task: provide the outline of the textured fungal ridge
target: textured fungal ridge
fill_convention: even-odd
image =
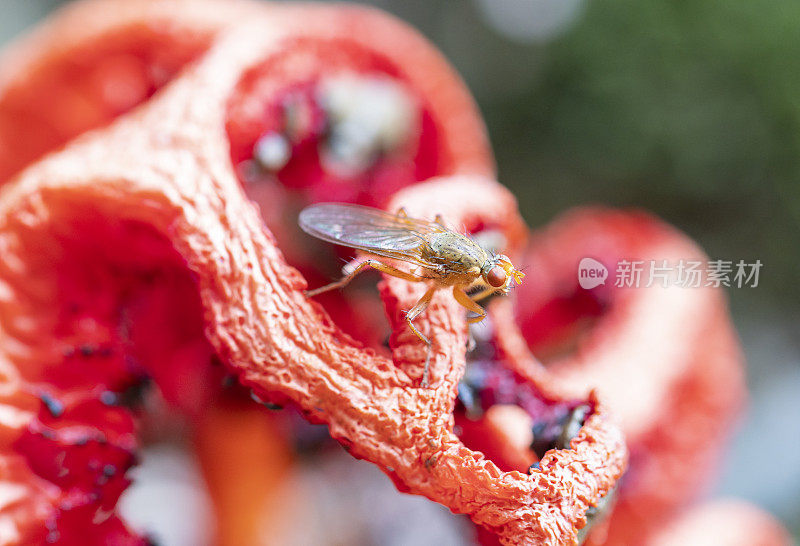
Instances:
[[[366,55],[414,96],[425,135],[406,156],[380,151],[389,161],[338,176],[336,182],[353,186],[390,180],[383,205],[427,217],[439,212],[455,225],[499,233],[510,248],[518,247],[524,232],[513,197],[490,178],[493,169],[482,126],[468,93],[440,56],[412,30],[378,12],[349,7],[274,7],[224,2],[92,2],[73,5],[8,51],[0,81],[0,138],[10,142],[21,131],[3,97],[17,96],[16,109],[31,114],[37,107],[18,98],[71,92],[77,104],[105,105],[102,90],[113,84],[136,90],[125,105],[82,114],[77,105],[64,106],[76,119],[53,122],[40,141],[18,144],[28,162],[67,141],[66,147],[30,165],[0,156],[0,172],[9,175],[27,166],[0,190],[0,472],[3,496],[0,530],[9,543],[144,544],[115,514],[115,503],[127,484],[124,472],[135,462],[137,393],[145,376],[157,382],[167,400],[190,415],[206,404],[218,361],[264,401],[295,404],[312,420],[327,423],[332,436],[356,456],[380,466],[403,491],[421,494],[469,517],[508,544],[574,544],[589,509],[611,490],[625,467],[627,454],[621,435],[594,394],[586,398],[587,418],[565,448],[549,450],[531,473],[500,469],[495,462],[466,447],[454,432],[454,408],[468,341],[464,313],[446,294],[438,294],[417,324],[433,341],[429,386],[420,385],[426,351],[405,327],[402,314],[421,296],[420,287],[387,277],[379,288],[392,329],[390,358],[341,331],[348,316],[331,318],[321,305],[305,297],[306,279],[284,256],[299,264],[303,258],[285,233],[292,222],[277,205],[318,194],[286,189],[300,175],[280,173],[266,193],[243,182],[236,154],[249,99],[286,91],[247,83],[265,66],[301,46],[296,63],[324,67],[328,51],[350,51],[336,66],[360,73]],[[99,75],[100,96],[42,79],[42,67],[54,73],[76,53],[112,41],[135,69],[119,77]],[[147,51],[134,37],[154,35],[164,42],[183,46],[168,63],[170,76],[157,72],[155,82]],[[553,405],[577,403],[550,390],[545,377],[519,366],[514,373]],[[403,168],[402,157],[425,162],[425,169]],[[302,84],[317,81],[314,69]]]

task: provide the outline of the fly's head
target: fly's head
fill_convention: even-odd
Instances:
[[[488,285],[504,293],[508,293],[512,282],[521,283],[525,275],[515,267],[509,258],[502,254],[494,256],[486,262],[481,273],[484,280]]]

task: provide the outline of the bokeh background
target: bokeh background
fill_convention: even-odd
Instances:
[[[484,114],[496,154],[501,180],[517,194],[524,215],[532,226],[542,225],[571,206],[593,203],[648,209],[688,233],[715,259],[763,261],[758,288],[729,289],[731,310],[747,354],[751,404],[721,470],[722,477],[716,493],[750,500],[781,518],[797,537],[800,533],[800,208],[800,2],[793,0],[492,0],[376,0],[370,3],[390,11],[419,29],[438,46],[462,74]],[[193,517],[207,509],[193,488],[198,474],[180,451],[161,447],[146,457],[140,472],[140,487],[124,500],[133,505],[153,494],[175,496],[174,509]],[[3,0],[0,21],[0,44],[10,40],[59,5],[58,0]],[[413,519],[428,518],[427,537],[441,527],[440,545],[453,536],[448,518],[428,514],[427,502],[417,498],[404,505],[402,514]],[[360,475],[389,499],[396,497],[386,479],[361,467],[345,467],[334,466],[334,480]],[[143,501],[139,507],[144,519],[166,517]],[[375,495],[352,499],[353,509],[375,505]],[[198,531],[174,528],[175,538]],[[769,464],[762,463],[765,450],[770,452]],[[172,512],[171,524],[182,519]],[[326,476],[315,475],[315,485]]]

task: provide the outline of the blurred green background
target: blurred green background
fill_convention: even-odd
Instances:
[[[748,356],[752,397],[750,410],[722,471],[723,477],[717,493],[747,498],[776,514],[797,534],[800,530],[800,359],[800,280],[796,280],[800,250],[800,3],[795,0],[597,0],[591,3],[580,0],[377,0],[373,2],[415,26],[434,41],[462,74],[484,113],[497,158],[501,180],[517,193],[524,215],[532,226],[542,225],[571,206],[593,203],[648,209],[691,235],[715,259],[763,261],[759,287],[734,289],[729,292],[732,311]],[[0,41],[7,41],[59,4],[54,0],[6,0],[0,20]],[[770,465],[761,466],[763,451],[770,452]]]

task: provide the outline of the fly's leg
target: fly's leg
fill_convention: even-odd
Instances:
[[[443,218],[441,214],[436,214],[434,221],[437,224],[441,227],[445,229],[447,229],[447,227]]]
[[[496,293],[500,289],[493,287],[487,287],[469,297],[473,302],[477,302],[482,300]]]
[[[477,314],[477,316],[469,318],[467,322],[471,324],[479,322],[485,318],[486,314],[485,310],[468,296],[462,287],[458,286],[453,286],[453,295],[457,302],[467,309]]]
[[[413,320],[419,316],[428,306],[437,287],[430,287],[418,301],[406,314],[406,321],[408,325],[418,338],[423,341],[426,345],[430,346],[431,344],[430,340],[423,334],[419,331],[413,323]]]
[[[486,315],[486,311],[479,305],[467,293],[460,286],[453,286],[453,294],[457,302],[467,309],[477,314],[477,316],[468,319],[469,324],[480,322]],[[471,331],[468,331],[467,353],[475,349],[476,343]],[[488,289],[478,294],[479,295],[487,291]]]
[[[477,292],[469,296],[469,298],[474,304],[498,292],[498,289],[490,286],[485,286]],[[469,336],[467,344],[467,352],[470,352],[474,350],[477,344],[472,333],[472,329],[469,329]],[[469,310],[475,310],[472,306],[468,306]],[[476,318],[476,322],[483,318],[483,317]]]
[[[341,270],[342,276],[346,276],[352,273],[360,264],[369,259],[368,257],[362,256],[356,256],[344,265]]]
[[[419,316],[428,306],[437,287],[430,287],[412,308],[406,314],[406,321],[409,327],[415,335],[427,345],[427,352],[422,381],[423,388],[428,385],[429,368],[431,353],[431,341],[423,334],[419,330],[413,323],[413,320]]]
[[[311,297],[328,291],[346,286],[354,277],[367,268],[370,267],[386,274],[412,282],[421,282],[428,279],[415,274],[406,272],[385,264],[376,260],[365,260],[356,267],[341,279],[317,289],[306,291],[306,296]]]

